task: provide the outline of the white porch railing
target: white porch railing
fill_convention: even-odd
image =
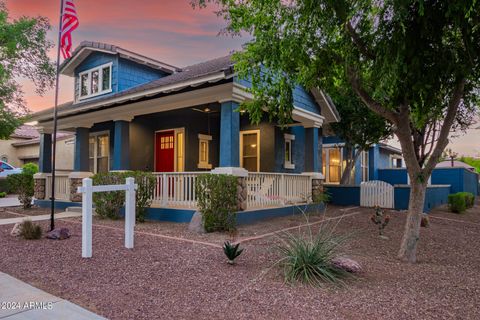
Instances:
[[[156,177],[156,186],[154,192],[152,203],[153,205],[173,207],[194,208],[196,207],[195,183],[198,175],[205,173],[206,172],[178,172],[160,173],[153,173]]]
[[[70,197],[70,185],[68,175],[68,173],[62,173],[56,172],[55,195],[55,200],[69,201]],[[50,199],[51,197],[52,181],[52,177],[50,173],[46,178],[45,193],[45,199]]]
[[[308,199],[312,191],[311,177],[306,175],[294,174],[270,173],[250,173],[246,179],[248,192],[247,201],[247,208],[258,208],[298,203],[305,203]]]

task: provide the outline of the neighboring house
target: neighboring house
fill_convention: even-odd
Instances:
[[[385,143],[377,143],[368,150],[362,152],[358,158],[352,171],[352,184],[357,185],[364,181],[375,180],[379,180],[379,169],[398,168],[402,168],[404,164],[401,150],[389,145]],[[325,183],[330,184],[339,184],[346,166],[346,161],[347,153],[344,141],[335,136],[323,136],[322,153],[322,172],[325,178]]]
[[[38,164],[39,160],[40,140],[40,135],[36,127],[27,125],[23,125],[18,128],[15,131],[8,140],[0,140],[0,161],[8,163],[15,167],[21,167],[27,163],[33,163]],[[71,133],[59,132],[57,136],[57,166],[58,170],[72,171],[73,165],[74,135]]]
[[[185,206],[194,185],[188,180],[205,171],[246,175],[249,192],[248,208],[297,199],[312,191],[308,190],[311,177],[321,178],[321,128],[324,123],[338,120],[338,114],[330,100],[319,90],[307,91],[298,86],[294,91],[293,124],[284,130],[266,119],[257,125],[251,124],[247,115],[238,111],[239,103],[252,97],[247,91],[250,81],[236,77],[230,55],[183,68],[176,67],[112,45],[83,41],[70,58],[61,64],[60,73],[74,78],[73,100],[58,107],[58,128],[75,133],[74,172],[70,176],[70,180],[88,176],[94,173],[116,170],[135,170],[152,171],[159,177],[154,204],[164,206]],[[50,142],[53,125],[51,109],[36,113],[33,117],[44,132],[40,137],[43,148],[39,163],[41,172],[47,175],[51,171],[49,159],[51,154]],[[162,189],[161,182],[171,177],[174,182],[183,192],[174,204],[168,186]],[[79,199],[74,195],[64,195],[65,199]],[[291,174],[284,177],[280,173]]]
[[[464,168],[471,171],[475,172],[475,168],[461,161],[459,161],[453,160],[455,161],[448,160],[447,160],[439,162],[436,166],[436,168]]]

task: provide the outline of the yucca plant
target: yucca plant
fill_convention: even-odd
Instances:
[[[229,242],[231,241],[227,241],[224,243],[223,250],[228,259],[228,263],[233,265],[236,262],[234,261],[243,251],[243,249],[240,249],[240,243],[238,243],[235,245],[231,243]]]

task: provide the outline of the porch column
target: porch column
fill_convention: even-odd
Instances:
[[[87,172],[90,170],[89,165],[89,128],[85,128],[79,127],[81,128],[76,128],[75,142],[74,159],[74,172]]]
[[[48,133],[41,133],[40,136],[40,140],[39,163],[39,172],[42,173],[51,173],[52,169],[51,164],[52,166],[52,134]]]
[[[376,144],[370,148],[369,153],[369,180],[378,180],[378,171],[380,155],[380,149],[378,144]]]
[[[219,163],[220,167],[240,167],[239,154],[240,116],[240,112],[236,111],[239,105],[238,102],[230,101],[221,102],[220,134],[220,159]]]
[[[130,147],[129,128],[130,122],[123,120],[119,120],[114,122],[114,140],[113,161],[113,165],[112,170],[130,170]]]
[[[310,128],[305,128],[305,172],[321,172],[321,156],[319,156],[320,149],[319,146],[319,129],[315,127]]]

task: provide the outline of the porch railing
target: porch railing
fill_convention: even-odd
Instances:
[[[195,184],[197,176],[205,172],[178,172],[160,173],[153,173],[156,177],[156,185],[152,202],[155,205],[172,207],[195,208],[197,199],[195,192]]]
[[[70,188],[69,177],[68,179],[69,173],[64,173],[56,172],[55,195],[55,200],[69,201],[70,195]],[[52,177],[50,173],[46,178],[45,191],[45,199],[51,199]]]
[[[274,206],[307,202],[312,190],[311,178],[307,175],[274,173],[250,173],[246,179],[248,191],[247,200],[247,208],[258,208]]]

